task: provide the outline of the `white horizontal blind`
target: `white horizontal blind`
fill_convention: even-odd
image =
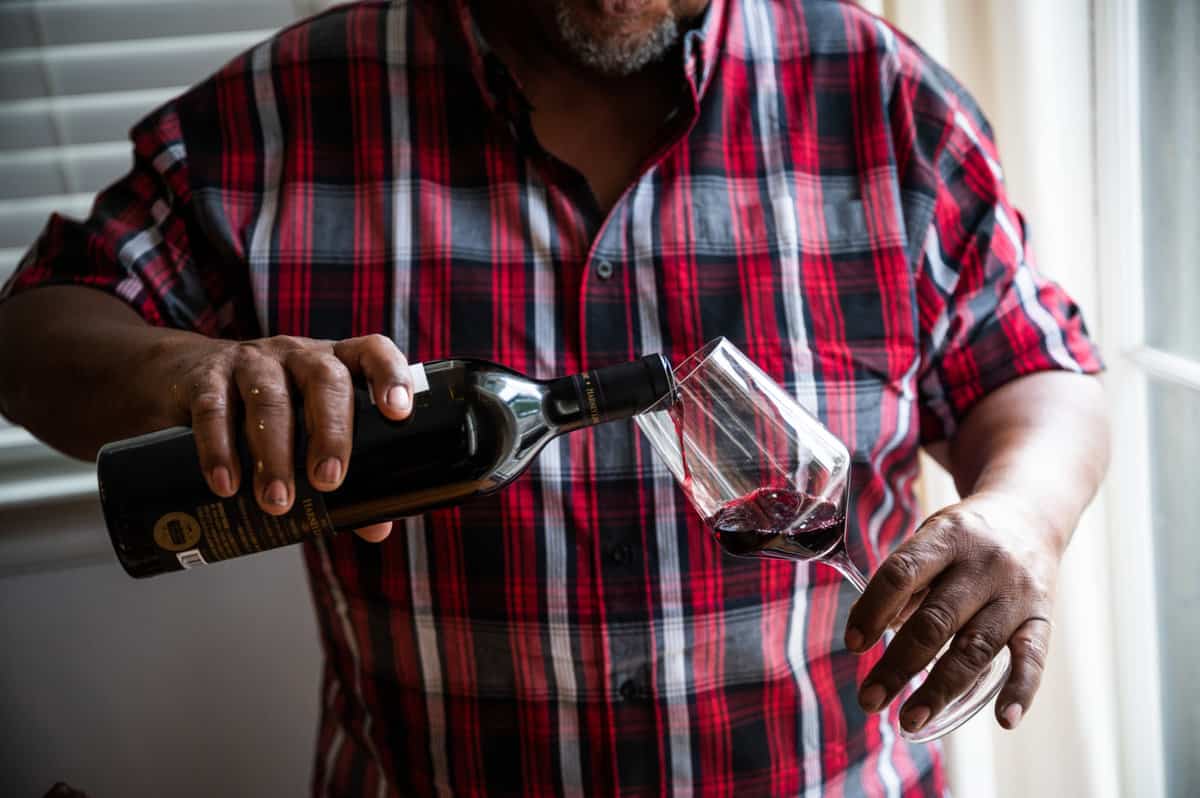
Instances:
[[[0,0],[0,282],[6,281],[53,211],[80,218],[86,217],[96,192],[127,172],[132,162],[128,131],[139,118],[296,17],[298,7],[308,12],[311,8],[291,0]],[[94,467],[60,456],[0,418],[0,509],[90,495],[95,491]]]

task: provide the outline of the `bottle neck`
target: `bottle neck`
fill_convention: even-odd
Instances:
[[[660,355],[653,355],[627,363],[597,369],[557,379],[549,383],[546,408],[548,419],[562,432],[631,417],[646,410],[673,391],[674,382],[668,362]]]

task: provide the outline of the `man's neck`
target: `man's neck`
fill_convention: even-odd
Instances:
[[[601,210],[607,213],[637,176],[640,168],[664,139],[665,121],[682,94],[682,67],[677,48],[658,61],[629,76],[606,76],[587,69],[563,52],[550,32],[539,29],[530,18],[498,2],[475,2],[476,21],[488,43],[515,76],[532,108],[531,123],[540,146],[584,175]]]

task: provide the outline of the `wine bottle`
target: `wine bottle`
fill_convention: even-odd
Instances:
[[[250,554],[316,537],[448,506],[497,491],[521,474],[550,440],[569,431],[636,415],[670,393],[674,384],[669,363],[659,354],[550,381],[538,381],[499,365],[476,359],[439,360],[410,366],[414,393],[412,414],[402,422],[386,419],[373,404],[366,388],[356,387],[352,454],[345,478],[338,490],[321,493],[310,487],[304,468],[306,439],[302,421],[297,426],[295,500],[289,512],[275,517],[261,510],[253,493],[253,470],[243,441],[238,444],[243,476],[239,491],[229,499],[214,495],[203,478],[191,429],[176,427],[108,444],[98,454],[98,473],[104,517],[118,558],[131,577],[147,577]],[[304,419],[299,406],[294,417]]]

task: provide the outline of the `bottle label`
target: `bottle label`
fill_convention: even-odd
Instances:
[[[184,569],[188,569],[207,564],[199,550],[195,549],[178,553],[177,558],[180,564]]]
[[[594,425],[598,424],[605,420],[605,415],[601,408],[601,396],[598,382],[593,371],[589,371],[576,376],[579,381],[579,391],[584,412],[590,423]]]
[[[170,512],[161,516],[155,523],[153,533],[156,544],[162,549],[174,552],[178,552],[193,548],[203,535],[200,525],[194,516],[185,512]]]
[[[297,480],[293,507],[281,516],[268,515],[259,508],[250,490],[241,491],[235,496],[225,499],[209,494],[211,501],[203,502],[182,509],[174,508],[160,514],[153,524],[153,537],[164,558],[175,559],[184,569],[293,544],[334,531],[321,494],[312,488],[304,478]]]
[[[137,576],[190,568],[295,543],[335,531],[322,494],[314,489],[302,472],[296,475],[294,503],[287,513],[274,517],[262,511],[255,500],[253,484],[254,468],[246,451],[239,452],[244,482],[236,496],[221,498],[210,490],[201,471],[191,430],[178,427],[111,444],[101,451],[98,470],[101,498],[109,530],[124,566]],[[299,447],[305,445],[302,432]],[[143,456],[153,450],[155,457]],[[303,450],[297,456],[303,462]]]

